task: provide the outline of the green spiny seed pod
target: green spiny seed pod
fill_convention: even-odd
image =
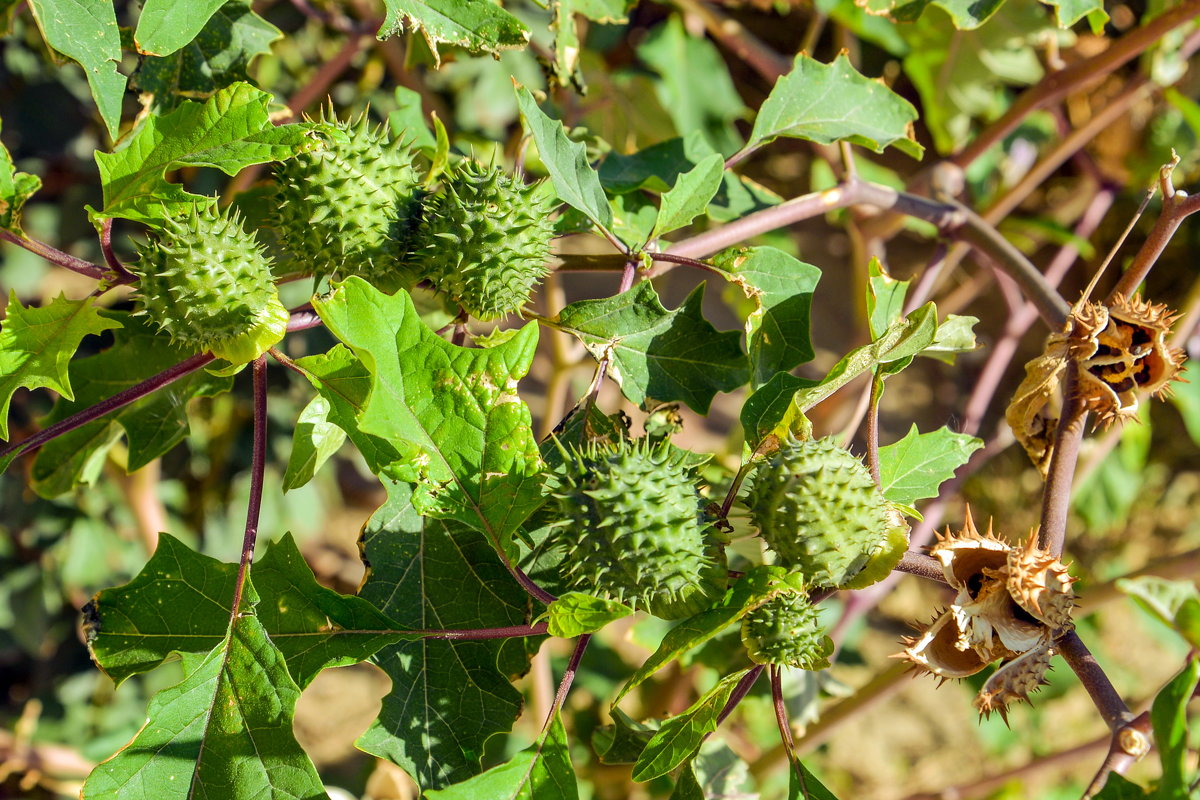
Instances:
[[[707,521],[692,473],[683,463],[688,454],[665,443],[655,445],[643,439],[614,446],[592,445],[580,450],[564,450],[564,463],[556,472],[559,522],[546,544],[563,551],[564,581],[571,589],[613,599],[666,619],[686,617],[704,610],[726,587],[725,536]]]
[[[313,128],[323,145],[278,165],[273,225],[279,230],[281,242],[305,268],[317,275],[357,275],[386,290],[411,286],[418,278],[406,258],[419,217],[423,196],[419,190],[411,150],[381,128],[371,129],[365,113],[355,123],[324,119]]]
[[[138,276],[139,313],[148,316],[177,343],[200,352],[210,351],[216,356],[239,364],[251,361],[284,336],[289,315],[280,302],[271,274],[270,262],[253,233],[245,231],[238,215],[218,211],[215,206],[194,207],[185,219],[166,219],[146,244],[138,244],[140,259],[130,267]]]
[[[418,237],[424,246],[416,256],[433,284],[478,319],[487,320],[502,317],[520,308],[528,299],[533,288],[545,277],[553,229],[549,217],[553,203],[537,186],[525,186],[497,169],[485,167],[471,161],[464,161],[449,171],[442,190],[428,200]]]
[[[777,555],[779,564],[800,570],[811,586],[834,587],[848,585],[889,542],[896,539],[895,529],[902,524],[860,460],[828,439],[816,441],[789,441],[757,468],[747,500],[754,522],[764,540]]]
[[[817,609],[810,603],[806,592],[784,587],[747,612],[742,620],[741,637],[751,659],[755,663],[787,666],[808,670],[819,670],[829,667],[828,657],[833,653],[833,643],[824,633],[818,622]]]

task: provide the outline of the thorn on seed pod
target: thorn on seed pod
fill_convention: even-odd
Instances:
[[[974,704],[985,717],[996,711],[1004,720],[1009,702],[1028,701],[1029,694],[1043,684],[1057,637],[1072,628],[1071,611],[1074,606],[1073,579],[1059,558],[1037,546],[1036,531],[1022,544],[1013,546],[994,535],[990,522],[985,534],[978,531],[968,509],[962,530],[940,534],[929,552],[941,563],[948,584],[958,592],[954,602],[918,636],[904,639],[905,649],[898,656],[943,680],[974,675],[996,660],[1003,662],[982,687]]]

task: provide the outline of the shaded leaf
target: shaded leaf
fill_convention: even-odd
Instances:
[[[432,157],[438,143],[430,129],[424,112],[420,93],[403,86],[397,86],[393,93],[398,108],[388,114],[388,125],[393,136],[407,143]]]
[[[920,434],[915,423],[902,439],[892,444],[879,448],[880,487],[887,500],[909,506],[921,499],[936,497],[940,484],[954,476],[955,471],[969,460],[972,453],[983,446],[983,440],[966,434],[955,433],[946,426],[928,434]]]
[[[38,176],[16,171],[9,151],[0,143],[0,228],[23,236],[20,223],[23,206],[30,197],[41,188],[41,180]]]
[[[424,639],[389,646],[374,657],[392,681],[392,690],[384,699],[381,714],[356,744],[373,755],[390,759],[411,774],[424,789],[440,788],[479,773],[484,744],[492,734],[509,730],[521,710],[522,698],[497,666],[504,642]],[[444,630],[501,627],[528,623],[531,616],[528,597],[504,568],[491,546],[476,532],[450,521],[423,519],[412,505],[412,488],[402,483],[389,485],[389,500],[373,515],[364,530],[362,545],[370,570],[360,594],[397,623],[409,629]]]
[[[783,567],[761,566],[750,570],[733,584],[719,603],[712,608],[677,624],[664,636],[655,653],[631,676],[611,703],[614,707],[630,691],[666,665],[712,638],[741,617],[754,605],[777,587],[784,586],[804,590],[803,577],[797,573],[791,575]]]
[[[229,390],[233,379],[199,371],[182,377],[106,417],[87,424],[47,443],[39,450],[33,465],[33,487],[43,496],[54,497],[81,483],[92,483],[88,465],[97,465],[109,447],[123,431],[129,443],[124,466],[134,472],[178,445],[188,433],[187,403],[194,397],[215,395]],[[73,399],[60,398],[41,423],[48,426],[115,395],[185,360],[192,354],[170,344],[146,318],[105,309],[100,315],[117,323],[113,345],[98,354],[73,362],[71,369],[80,388]]]
[[[596,632],[611,622],[633,614],[634,610],[628,606],[616,601],[576,592],[568,592],[558,597],[548,608],[548,633],[552,636],[563,638],[573,638],[582,634]]]
[[[634,766],[632,778],[636,781],[643,782],[666,774],[695,754],[706,737],[716,730],[719,716],[739,682],[750,670],[743,670],[723,678],[686,711],[665,721],[648,744]]]
[[[837,800],[839,799],[800,762],[794,762],[790,771],[788,800]]]
[[[431,800],[478,800],[483,797],[498,800],[576,800],[579,796],[574,770],[571,763],[567,738],[560,715],[556,713],[551,722],[533,744],[505,763],[492,768],[481,774],[446,789],[427,792],[425,796]]]
[[[950,314],[940,323],[933,343],[918,355],[936,358],[952,365],[958,353],[972,351],[978,347],[973,327],[980,321],[975,317]]]
[[[613,707],[608,711],[615,724],[598,727],[592,734],[592,744],[602,764],[631,764],[635,763],[647,744],[656,732],[656,728],[645,723],[633,720],[619,708]]]
[[[1141,787],[1116,772],[1110,772],[1102,790],[1095,796],[1096,800],[1141,800],[1147,796]]]
[[[127,746],[95,768],[83,786],[84,799],[133,800],[152,796],[165,800],[203,796],[236,800],[266,797],[315,799],[327,797],[313,764],[293,737],[293,716],[300,689],[288,673],[281,653],[275,648],[259,620],[250,613],[238,614],[227,634],[179,684],[156,695],[150,704],[147,724]]]
[[[238,567],[195,552],[165,532],[152,558],[134,579],[122,586],[104,590],[97,595],[87,616],[93,620],[89,648],[95,661],[118,685],[131,675],[151,670],[172,653],[202,653],[219,646],[227,634]],[[257,616],[286,661],[289,675],[303,687],[323,668],[362,661],[388,642],[398,641],[403,635],[394,623],[360,597],[341,595],[319,585],[288,534],[269,546],[263,558],[253,566],[252,575],[261,602],[256,609]]]
[[[627,399],[646,409],[661,402],[681,401],[699,413],[706,413],[716,392],[733,390],[747,381],[747,360],[740,347],[740,334],[734,331],[718,332],[702,315],[703,283],[690,294],[679,308],[667,312],[650,282],[642,282],[628,291],[610,298],[578,301],[564,308],[556,320],[556,327],[576,335],[596,359],[610,358],[609,374],[620,386]]]
[[[12,396],[18,388],[48,388],[69,399],[74,397],[67,366],[83,338],[122,326],[119,322],[101,316],[91,297],[76,301],[69,300],[62,294],[45,307],[24,307],[12,290],[0,330],[0,438],[8,439],[8,411]]]
[[[329,329],[356,353],[372,374],[371,392],[357,424],[361,431],[383,438],[400,452],[401,460],[390,467],[391,474],[422,485],[419,502],[424,510],[436,508],[486,532],[495,547],[503,548],[511,534],[541,502],[540,454],[533,436],[529,409],[516,393],[517,381],[527,373],[537,345],[537,324],[528,324],[507,341],[490,348],[462,348],[443,340],[425,326],[406,291],[387,296],[356,276],[343,282],[332,295],[313,300],[314,307]]]
[[[697,216],[704,214],[709,203],[720,187],[724,173],[724,161],[718,153],[712,153],[689,171],[679,175],[671,189],[662,195],[660,208],[650,239],[689,225]]]
[[[746,148],[756,148],[781,136],[800,138],[823,144],[846,141],[881,153],[890,144],[917,159],[924,150],[913,138],[912,126],[918,116],[915,108],[881,82],[866,78],[855,70],[845,53],[839,54],[832,64],[822,64],[802,53],[797,56],[792,71],[780,78],[758,113]]]
[[[1200,369],[1194,361],[1188,361],[1180,375],[1181,380],[1172,384],[1173,390],[1168,399],[1179,411],[1189,435],[1194,443],[1200,444]]]
[[[326,417],[345,432],[366,461],[373,474],[386,474],[389,465],[402,461],[401,453],[384,438],[360,431],[358,421],[365,409],[370,394],[372,379],[370,371],[347,347],[339,344],[326,353],[301,358],[296,361],[313,385],[330,406]]]
[[[673,14],[661,25],[654,29],[637,48],[638,57],[661,77],[654,87],[660,103],[673,122],[680,136],[699,131],[713,151],[728,156],[740,147],[741,139],[732,123],[745,116],[746,110],[720,52],[708,39],[691,35],[685,30],[681,15]]]
[[[527,129],[537,145],[539,156],[549,172],[555,191],[560,199],[583,213],[596,224],[606,228],[612,223],[612,214],[597,174],[588,162],[585,144],[581,142],[572,142],[567,136],[561,123],[551,118],[540,109],[529,90],[522,86],[516,86],[518,104]]]
[[[145,58],[132,78],[132,86],[140,91],[154,93],[157,110],[174,108],[181,98],[202,98],[239,81],[248,81],[247,69],[256,56],[270,53],[272,43],[282,37],[281,31],[253,12],[248,0],[230,0],[219,7],[194,38],[190,38],[168,56]],[[173,7],[184,8],[187,4],[164,0]]]
[[[628,12],[635,0],[553,0],[550,5],[553,13],[551,27],[554,32],[554,59],[553,66],[555,77],[559,85],[567,86],[580,80],[579,59],[581,47],[575,14],[580,14],[591,20],[605,24],[624,24],[628,22]]]
[[[890,326],[902,319],[904,302],[910,282],[896,280],[887,273],[877,257],[872,257],[868,265],[868,289],[866,299],[868,320],[872,339],[878,339]]]
[[[1169,800],[1186,797],[1191,794],[1187,772],[1188,752],[1188,706],[1200,680],[1200,660],[1193,655],[1188,661],[1183,670],[1164,687],[1154,699],[1150,712],[1155,744],[1158,749],[1162,772],[1158,785],[1151,796],[1157,800]]]
[[[473,53],[490,53],[497,56],[504,49],[524,47],[529,40],[530,32],[526,25],[498,5],[487,0],[384,0],[386,16],[377,34],[378,39],[385,40],[406,31],[420,33],[434,57],[436,64],[440,65],[439,44],[447,44],[462,47]]]
[[[1056,18],[1060,28],[1068,29],[1072,27],[1083,18],[1095,13],[1100,14],[1099,21],[1108,21],[1109,15],[1105,10],[1102,0],[1042,0],[1055,8]]]
[[[311,400],[300,413],[293,436],[293,444],[282,482],[282,487],[285,492],[305,485],[331,456],[336,453],[346,438],[345,431],[329,419],[331,404],[324,396],[318,395]]]
[[[30,0],[29,6],[47,44],[56,51],[79,63],[84,70],[94,100],[111,138],[116,139],[119,131],[122,100],[126,84],[126,77],[119,73],[117,68],[121,61],[121,41],[112,0]]]
[[[269,121],[266,108],[271,96],[243,82],[223,88],[204,103],[187,102],[163,117],[151,117],[125,148],[113,153],[95,153],[103,185],[104,210],[91,213],[95,219],[115,217],[150,223],[168,216],[180,216],[196,204],[214,204],[216,199],[187,192],[180,184],[167,183],[164,172],[186,166],[212,166],[231,176],[246,166],[289,158],[303,148],[317,146],[317,140],[307,137],[308,125],[298,124],[275,126]]]
[[[1176,631],[1194,648],[1200,648],[1200,594],[1194,582],[1185,580],[1174,581],[1154,576],[1144,576],[1130,579],[1119,579],[1116,584],[1118,589],[1129,595],[1143,608]]]
[[[810,316],[812,297],[821,274],[819,269],[773,247],[757,247],[738,251],[729,251],[713,260],[714,265],[726,271],[729,277],[758,307],[746,320],[746,330],[753,385],[758,386],[766,383],[778,373],[787,371],[812,359],[814,354],[810,333]]]
[[[796,414],[792,400],[799,390],[819,385],[817,381],[794,376],[785,372],[779,372],[756,390],[746,399],[740,415],[747,446],[752,450],[758,446],[767,435],[774,434],[782,438],[790,428]]]
[[[190,0],[184,3],[173,0],[146,0],[142,8],[134,36],[136,47],[140,53],[156,56],[168,56],[193,40],[205,27],[209,20],[226,0]]]

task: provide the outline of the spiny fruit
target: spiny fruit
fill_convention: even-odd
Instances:
[[[747,502],[761,536],[778,557],[778,563],[799,570],[813,587],[857,586],[855,580],[862,573],[877,581],[880,570],[867,568],[874,558],[898,559],[903,552],[906,536],[903,520],[887,502],[860,460],[827,439],[815,441],[789,441],[757,468]]]
[[[140,313],[149,317],[178,344],[237,363],[248,363],[285,336],[289,314],[280,302],[271,275],[270,262],[253,233],[246,232],[236,212],[228,215],[212,206],[194,207],[185,219],[166,218],[147,243],[137,245],[141,257],[131,268],[139,277]]]
[[[322,118],[312,130],[324,145],[285,161],[278,168],[273,225],[279,230],[281,241],[303,267],[317,275],[359,275],[383,290],[410,287],[418,278],[406,258],[419,219],[422,199],[410,149],[380,127],[372,130],[365,114],[353,123]]]
[[[427,278],[473,316],[483,320],[499,318],[519,309],[528,299],[533,288],[545,277],[553,230],[549,216],[553,203],[540,186],[526,186],[499,171],[468,160],[451,169],[440,192],[430,198],[416,238],[423,244],[415,259],[422,262]]]
[[[563,449],[564,463],[557,469],[555,493],[560,521],[550,535],[548,546],[563,551],[564,581],[571,589],[614,599],[668,620],[702,612],[727,584],[724,534],[707,522],[691,470],[683,464],[688,454],[666,443],[652,444],[645,439],[613,446],[592,444],[582,449]]]
[[[833,643],[824,633],[818,622],[817,610],[809,601],[807,592],[790,586],[784,586],[750,610],[742,619],[741,637],[751,659],[755,663],[787,666],[808,670],[819,670],[829,667],[828,657],[833,653]]]

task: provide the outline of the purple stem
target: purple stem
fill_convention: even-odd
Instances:
[[[108,271],[90,262],[73,256],[44,243],[17,235],[8,230],[0,229],[0,239],[12,243],[38,255],[56,265],[97,280],[104,280],[111,277]]]
[[[265,354],[255,359],[252,365],[253,373],[253,435],[251,481],[246,523],[232,608],[232,617],[236,618],[239,613],[241,599],[255,548],[260,515],[265,471],[267,431],[267,369]]]
[[[764,669],[764,665],[758,665],[747,672],[734,688],[725,706],[720,713],[717,720],[719,726],[732,712],[741,701],[749,692]]]
[[[425,639],[456,640],[470,641],[502,639],[545,635],[548,629],[548,623],[543,622],[532,625],[523,625],[495,628],[452,630],[440,630],[418,631]]]
[[[548,726],[562,705],[577,673],[582,657],[590,641],[592,634],[583,634],[578,639],[567,667],[564,672],[552,706],[543,726],[543,731]]]
[[[99,237],[102,254],[108,267],[117,277],[114,282],[118,284],[129,284],[138,282],[138,277],[128,270],[119,260],[116,256],[112,246],[112,232],[113,218],[109,217],[103,221]]]

